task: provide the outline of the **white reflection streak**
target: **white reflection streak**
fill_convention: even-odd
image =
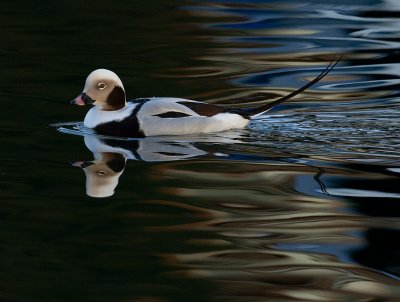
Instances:
[[[331,195],[337,196],[356,197],[366,197],[393,198],[400,198],[400,194],[397,193],[381,192],[382,191],[368,190],[352,189],[346,188],[330,188],[326,191]]]

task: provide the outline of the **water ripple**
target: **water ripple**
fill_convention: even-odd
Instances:
[[[34,292],[40,282],[58,289],[62,286],[53,280],[82,287],[82,282],[101,295],[105,284],[128,300],[153,301],[179,300],[210,301],[398,301],[399,280],[400,192],[399,122],[400,96],[398,89],[400,71],[399,50],[400,1],[354,0],[318,1],[217,0],[213,1],[187,1],[175,11],[169,5],[164,14],[154,14],[152,2],[151,19],[143,20],[137,11],[118,13],[138,28],[108,25],[100,32],[107,38],[122,30],[126,34],[106,56],[99,50],[94,57],[75,58],[76,74],[82,73],[82,60],[97,65],[100,59],[117,58],[128,77],[126,87],[137,86],[135,93],[168,94],[236,107],[255,106],[291,93],[315,77],[337,53],[343,56],[341,63],[324,79],[307,91],[256,120],[246,129],[203,135],[133,139],[97,136],[77,122],[54,124],[63,135],[50,135],[33,155],[24,153],[20,158],[6,157],[3,179],[4,195],[13,197],[3,203],[3,222],[13,231],[4,235],[4,251],[11,261],[4,264],[9,281],[19,290],[21,277],[27,273],[30,291]],[[60,108],[54,97],[43,97],[47,119],[69,119],[53,113]],[[8,91],[20,91],[17,80],[2,94],[13,106],[18,96]],[[74,45],[90,40],[97,47],[98,35],[88,35],[85,26]],[[22,117],[17,125],[7,124],[7,130],[26,124]],[[43,273],[39,283],[32,282],[38,273]],[[66,273],[64,278],[57,278],[61,267]],[[29,27],[24,30],[31,36],[37,32]],[[20,151],[27,147],[13,139]],[[93,200],[85,195],[106,198]],[[112,176],[104,181],[105,172]]]

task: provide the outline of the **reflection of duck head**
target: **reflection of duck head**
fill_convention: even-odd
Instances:
[[[194,157],[208,154],[208,152],[199,149],[188,143],[182,143],[143,139],[145,140],[121,140],[105,138],[101,138],[93,135],[86,135],[84,139],[86,147],[94,154],[94,160],[90,161],[75,161],[72,166],[80,167],[84,170],[86,177],[86,192],[88,196],[95,197],[108,197],[112,196],[126,165],[127,159],[136,160],[140,160],[148,162],[182,160]]]
[[[84,170],[86,177],[86,192],[88,196],[95,197],[107,197],[112,196],[117,185],[120,177],[125,167],[127,158],[125,153],[104,143],[98,139],[93,139],[93,136],[85,136],[85,143],[89,150],[93,152],[94,156],[94,161],[78,161],[72,164]]]
[[[114,190],[118,183],[119,178],[125,168],[125,164],[126,160],[121,154],[115,153],[103,153],[102,158],[92,161],[80,162],[76,162],[72,165],[79,167],[83,169],[86,175],[86,192],[88,196],[95,197],[108,197],[114,195]]]

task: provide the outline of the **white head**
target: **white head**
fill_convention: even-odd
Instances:
[[[125,92],[121,79],[113,72],[106,69],[97,69],[89,74],[86,80],[83,92],[71,102],[72,104],[81,105],[93,104],[103,110],[107,111],[118,110],[126,106],[126,99]]]

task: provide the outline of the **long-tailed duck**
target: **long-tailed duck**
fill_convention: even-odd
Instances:
[[[216,132],[238,128],[244,128],[251,119],[268,111],[272,108],[307,89],[327,75],[338,63],[340,59],[330,63],[316,78],[297,90],[287,95],[260,107],[244,109],[238,108],[229,108],[186,99],[163,97],[141,98],[127,102],[124,87],[121,80],[114,72],[104,69],[98,69],[89,74],[86,80],[83,92],[70,103],[78,105],[94,105],[87,114],[84,120],[84,126],[92,129],[99,134],[124,137],[141,137],[163,135],[179,135]]]

